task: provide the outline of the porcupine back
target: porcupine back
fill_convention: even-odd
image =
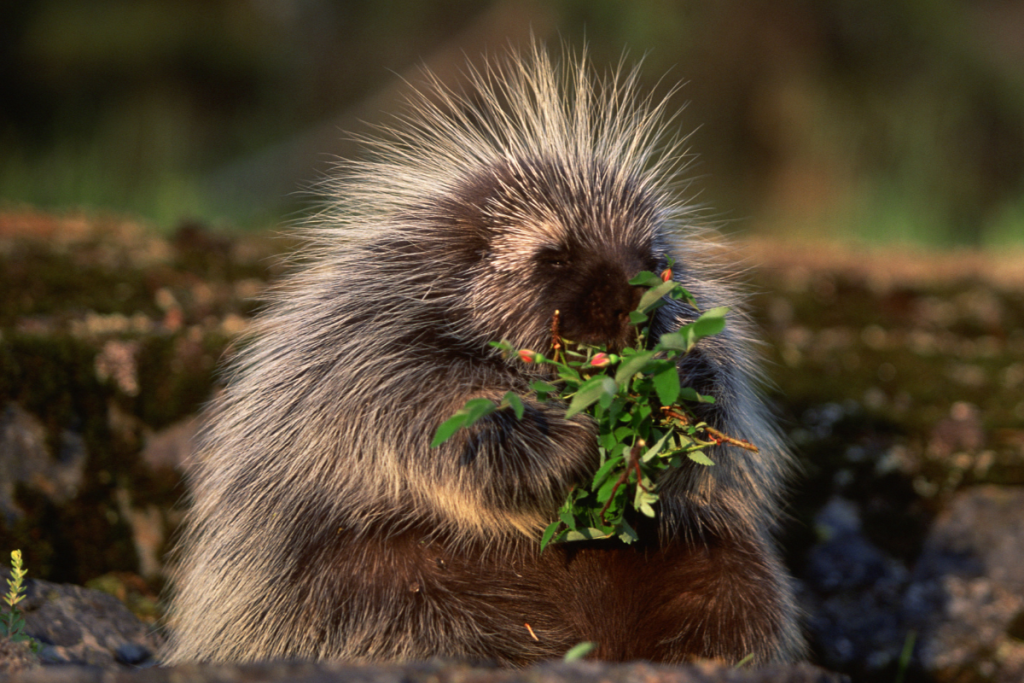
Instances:
[[[432,559],[445,572],[469,556],[480,567],[517,563],[529,554],[570,487],[595,469],[594,427],[584,415],[568,420],[556,405],[529,405],[523,424],[499,413],[489,427],[430,450],[432,432],[470,397],[523,393],[537,371],[502,359],[486,345],[504,337],[520,348],[548,349],[552,305],[567,295],[536,276],[537,263],[586,274],[587,289],[565,307],[567,337],[616,344],[603,336],[635,302],[630,291],[593,274],[605,268],[609,280],[664,266],[668,254],[676,259],[675,277],[694,294],[701,308],[741,303],[698,236],[685,225],[691,209],[674,194],[682,154],[664,119],[664,105],[638,93],[636,70],[597,79],[582,59],[557,68],[537,45],[526,54],[470,72],[469,94],[455,94],[431,78],[428,87],[380,138],[364,140],[370,158],[344,164],[309,240],[304,267],[281,284],[226,371],[226,389],[209,408],[190,471],[191,505],[180,544],[166,660],[246,660],[279,657],[402,659],[434,655],[485,656],[517,664],[533,655],[501,635],[479,644],[484,630],[500,631],[490,620],[455,613],[489,610],[487,599],[436,601],[420,612],[395,595],[398,584],[419,593],[424,576],[422,548],[440,543],[449,555]],[[786,456],[754,390],[754,371],[745,321],[737,313],[724,334],[705,340],[683,367],[691,386],[718,399],[712,422],[730,434],[759,443],[760,455],[734,449],[716,454],[716,468],[685,467],[663,483],[662,533],[698,540],[709,529],[743,537],[769,554],[767,574],[779,573],[770,543]],[[695,312],[675,302],[658,311],[653,328],[662,333],[694,318]],[[540,655],[555,655],[573,636],[561,632]],[[784,629],[792,630],[792,604],[782,599]],[[491,599],[529,601],[495,587]]]

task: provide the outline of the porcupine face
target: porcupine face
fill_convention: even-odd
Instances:
[[[500,173],[479,205],[479,220],[487,237],[484,277],[478,286],[477,315],[492,322],[500,319],[504,328],[493,332],[495,338],[506,337],[536,350],[547,352],[553,313],[559,311],[561,335],[567,339],[617,350],[634,342],[634,333],[627,316],[635,308],[644,289],[627,284],[641,270],[656,270],[663,260],[654,250],[655,204],[640,185],[612,175],[595,163],[588,166],[563,162],[521,163]]]

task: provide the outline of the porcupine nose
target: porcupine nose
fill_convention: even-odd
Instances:
[[[617,336],[621,343],[614,345],[618,348],[624,347],[633,341],[632,336],[632,326],[629,319],[629,314],[636,309],[644,292],[643,288],[626,284],[619,292],[619,304],[612,312],[618,324]]]
[[[618,268],[595,274],[590,291],[586,294],[585,317],[585,329],[579,340],[594,344],[603,344],[608,346],[609,350],[619,350],[631,342],[631,326],[629,322],[629,313],[635,309],[642,295],[642,288],[627,284],[628,279]]]

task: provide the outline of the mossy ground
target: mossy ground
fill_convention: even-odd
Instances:
[[[254,298],[274,272],[274,262],[268,258],[278,245],[267,239],[248,240],[244,247],[186,224],[169,240],[150,236],[142,227],[108,217],[52,216],[26,211],[0,215],[0,325],[0,409],[16,404],[45,426],[47,450],[56,461],[69,458],[65,434],[72,433],[88,455],[73,499],[55,503],[46,482],[18,481],[15,486],[16,513],[0,520],[0,547],[21,548],[34,577],[81,584],[112,571],[137,572],[139,563],[124,505],[152,506],[171,511],[184,493],[179,471],[151,467],[141,458],[147,436],[195,414],[214,391],[217,367],[231,340],[257,305]],[[165,521],[172,528],[176,517],[170,511]]]
[[[793,517],[783,543],[795,567],[816,538],[812,515],[832,496],[841,495],[860,503],[866,533],[880,548],[903,561],[914,561],[929,523],[951,493],[970,484],[1024,485],[1024,272],[1009,255],[866,252],[760,243],[753,245],[754,259],[764,265],[753,270],[750,279],[756,294],[753,314],[766,335],[770,397],[779,409],[802,466],[791,501]]]
[[[140,562],[126,512],[156,505],[169,537],[179,517],[172,511],[184,492],[180,471],[146,462],[143,451],[150,436],[195,415],[216,390],[218,366],[256,308],[260,291],[283,271],[278,255],[293,249],[295,242],[263,236],[224,236],[187,224],[167,239],[116,217],[54,216],[22,210],[0,214],[0,407],[16,404],[45,426],[48,451],[59,461],[72,433],[89,455],[75,497],[58,506],[40,482],[19,482],[14,495],[19,514],[0,519],[0,548],[21,548],[34,577],[82,583],[118,572],[138,572]],[[815,250],[762,242],[745,245],[758,265],[750,271],[754,316],[765,334],[770,394],[804,468],[795,483],[784,545],[795,567],[816,538],[812,514],[837,492],[860,503],[871,540],[899,559],[913,560],[928,524],[949,493],[972,482],[1024,485],[1024,280],[1005,257],[872,254],[833,249]]]

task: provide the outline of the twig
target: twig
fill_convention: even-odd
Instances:
[[[638,457],[642,448],[645,444],[641,438],[631,448],[629,456],[629,461],[626,467],[614,485],[608,498],[601,510],[599,515],[603,524],[607,525],[609,524],[605,518],[605,513],[611,504],[617,491],[622,484],[628,482],[628,476],[635,470],[637,474],[637,485],[646,492],[649,490],[642,484],[642,474]]]
[[[713,439],[720,443],[726,443],[757,453],[759,452],[759,448],[755,445],[746,440],[733,438],[709,426],[706,426],[702,428],[711,435]]]
[[[559,321],[560,311],[556,310],[553,315],[551,327],[552,338],[553,358],[555,362],[560,362],[561,351],[562,349],[562,341],[559,330]]]
[[[705,425],[698,428],[704,431],[711,436],[712,440],[717,444],[726,443],[757,453],[759,452],[759,448],[755,445],[746,440],[731,437],[712,427]],[[689,417],[676,411],[669,407],[663,407],[662,410],[667,417],[677,420],[685,426],[691,424]]]

